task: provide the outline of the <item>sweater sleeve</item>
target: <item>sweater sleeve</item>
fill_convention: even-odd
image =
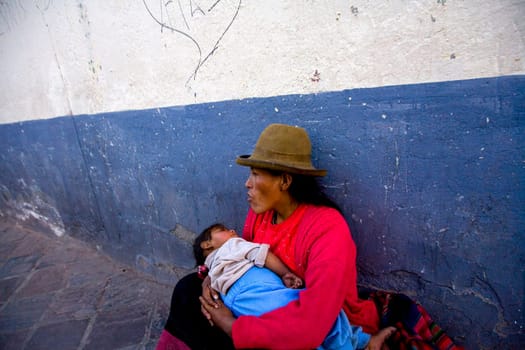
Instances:
[[[257,317],[251,316],[241,316],[234,322],[232,330],[232,338],[236,348],[306,349],[316,348],[321,344],[331,328],[338,314],[341,310],[346,296],[349,290],[355,289],[356,272],[352,267],[356,252],[348,227],[342,216],[335,210],[324,208],[314,208],[314,215],[305,215],[297,236],[296,249],[296,258],[299,268],[304,269],[304,276],[306,288],[300,292],[298,299],[283,307]]]

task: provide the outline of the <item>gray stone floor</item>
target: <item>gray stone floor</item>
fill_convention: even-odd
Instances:
[[[4,218],[0,218],[0,350],[21,349],[154,349],[168,313],[169,303],[173,286],[159,284],[149,277],[114,261],[82,242],[69,237],[54,237],[14,223]]]

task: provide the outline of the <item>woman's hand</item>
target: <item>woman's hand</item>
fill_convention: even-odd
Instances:
[[[227,335],[231,337],[232,333],[232,329],[233,323],[235,319],[231,311],[219,300],[215,301],[211,304],[206,301],[207,300],[200,296],[201,308],[202,313],[206,316],[209,321],[211,325],[215,325],[224,331]]]
[[[217,302],[219,299],[219,293],[211,288],[211,280],[209,276],[206,276],[202,283],[202,292],[201,299],[205,300],[206,304],[214,308],[218,308],[219,304]],[[201,307],[201,311],[208,320],[213,327],[213,323],[212,318],[210,313],[208,313],[205,309]]]

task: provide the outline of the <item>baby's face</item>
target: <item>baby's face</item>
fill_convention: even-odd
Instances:
[[[216,229],[211,231],[211,237],[210,241],[212,250],[218,249],[219,248],[228,240],[233,237],[238,237],[234,229]]]

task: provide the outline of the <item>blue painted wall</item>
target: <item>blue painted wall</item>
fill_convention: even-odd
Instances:
[[[154,275],[158,280],[172,283],[194,265],[189,247],[193,234],[218,219],[241,230],[246,208],[244,183],[248,169],[234,165],[236,155],[250,153],[259,134],[268,123],[279,122],[303,126],[310,132],[314,150],[314,164],[330,171],[322,182],[331,196],[342,205],[359,250],[358,265],[361,285],[404,292],[421,301],[450,335],[470,348],[517,348],[524,344],[524,187],[525,75],[487,79],[351,90],[310,95],[297,95],[230,101],[178,107],[70,117],[0,125],[0,213],[38,224],[82,239],[124,261]]]

